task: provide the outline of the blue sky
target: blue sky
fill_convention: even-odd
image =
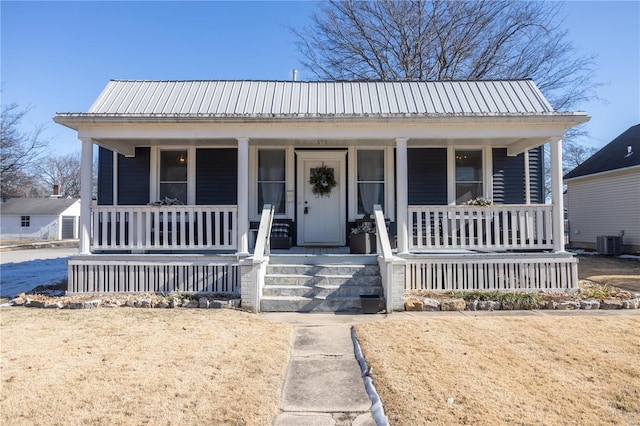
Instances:
[[[0,72],[2,104],[14,103],[31,108],[21,127],[26,133],[38,125],[46,125],[44,136],[50,139],[54,153],[65,154],[80,150],[80,144],[74,132],[52,122],[51,117],[57,112],[85,112],[110,79],[291,79],[291,69],[300,69],[299,80],[314,79],[301,69],[294,43],[295,39],[286,26],[304,26],[316,4],[309,1],[224,2],[220,1],[178,2],[4,1],[0,2],[1,23]],[[593,117],[588,126],[591,136],[581,142],[599,148],[633,125],[640,123],[640,1],[569,1],[562,6],[569,37],[580,54],[596,54],[598,67],[595,80],[605,84],[597,93],[602,99],[579,106]]]

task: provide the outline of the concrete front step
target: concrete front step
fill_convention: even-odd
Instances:
[[[323,297],[315,297],[277,296],[264,296],[261,300],[261,312],[347,312],[358,313],[362,311],[362,307],[360,297],[341,297],[337,296]],[[380,307],[384,306],[384,301],[381,299]]]
[[[382,282],[380,275],[369,275],[363,276],[355,275],[329,275],[283,274],[267,274],[265,277],[265,285],[268,286],[274,285],[281,286],[293,285],[294,286],[306,286],[311,287],[321,285],[344,286],[360,286],[364,287],[381,286]]]
[[[333,262],[295,263],[278,263],[274,264],[270,262],[267,267],[261,302],[261,311],[266,312],[362,312],[360,295],[375,296],[383,297],[382,281],[377,263],[337,263]]]
[[[379,266],[377,264],[373,265],[365,264],[343,264],[345,265],[336,264],[270,264],[267,266],[266,275],[298,275],[317,276],[321,275],[326,276],[343,276],[347,275],[354,276],[380,276]]]
[[[374,265],[378,265],[377,255],[360,255],[338,254],[315,255],[313,254],[272,254],[268,257],[270,258],[269,262],[271,265],[282,264],[298,264],[315,265],[319,264],[328,265],[330,264],[335,265],[363,264]]]
[[[358,297],[361,295],[375,295],[382,296],[383,290],[381,286],[329,285],[324,284],[315,286],[295,285],[268,285],[263,288],[263,296],[302,297],[310,298],[317,297],[321,298],[334,297]]]

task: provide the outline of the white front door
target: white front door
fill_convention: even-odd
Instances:
[[[298,246],[343,246],[346,242],[346,164],[346,151],[297,151],[297,221],[298,225],[297,242]],[[320,196],[313,193],[313,185],[309,182],[315,169],[323,165],[333,171],[336,185],[328,195]]]

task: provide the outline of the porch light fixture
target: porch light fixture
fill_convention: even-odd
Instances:
[[[180,166],[185,166],[187,162],[186,156],[182,153],[180,153],[177,158],[177,164]]]

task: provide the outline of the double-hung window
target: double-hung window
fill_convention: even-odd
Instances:
[[[357,150],[357,183],[358,201],[357,214],[361,215],[366,214],[373,214],[373,206],[377,204],[384,206],[385,195],[384,192],[384,150]]]
[[[183,204],[187,204],[188,186],[188,173],[187,169],[188,159],[188,150],[162,150],[160,153],[160,174],[159,191],[160,199],[170,198],[180,200]]]
[[[483,154],[481,150],[455,150],[455,180],[456,204],[463,204],[470,200],[484,195],[483,180]]]
[[[286,214],[286,150],[260,150],[258,154],[258,212],[259,214],[265,204],[271,204],[274,208],[274,214]]]

